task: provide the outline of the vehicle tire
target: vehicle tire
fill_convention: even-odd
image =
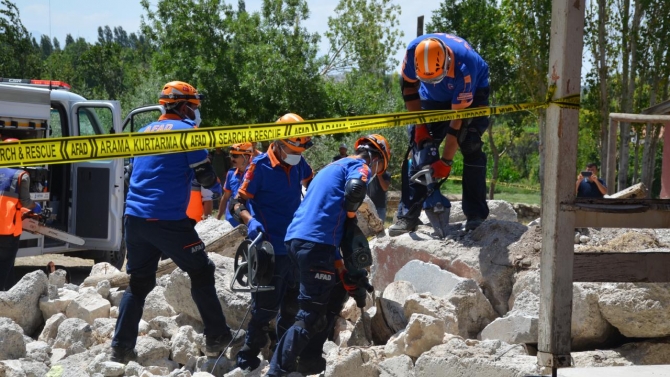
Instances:
[[[126,251],[125,240],[122,240],[120,250],[116,251],[100,251],[94,259],[95,263],[107,262],[118,269],[121,270],[125,262],[126,256]]]

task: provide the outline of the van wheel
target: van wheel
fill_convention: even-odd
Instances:
[[[116,251],[106,251],[100,252],[96,258],[93,259],[95,263],[107,262],[118,269],[121,270],[124,264],[126,256],[126,251],[125,240],[122,240],[120,250]]]

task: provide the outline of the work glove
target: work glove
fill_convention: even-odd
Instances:
[[[248,232],[248,238],[252,240],[254,240],[258,235],[261,232],[265,233],[265,231],[263,225],[254,218],[252,217],[247,224]]]
[[[428,131],[428,129],[425,124],[419,124],[414,126],[414,142],[417,147],[420,148],[424,142],[432,140],[432,137]]]
[[[352,297],[356,301],[357,307],[361,308],[365,307],[367,292],[373,293],[374,287],[370,285],[367,275],[367,271],[362,269],[354,271],[356,273],[351,273],[346,269],[341,269],[339,273],[340,280],[341,280],[345,289],[351,298]]]
[[[35,203],[35,207],[32,209],[31,210],[33,213],[38,214],[42,213],[42,208],[40,204],[39,203]]]
[[[433,177],[437,179],[441,179],[446,178],[450,175],[451,169],[452,167],[443,159],[441,159],[431,164],[432,174]]]

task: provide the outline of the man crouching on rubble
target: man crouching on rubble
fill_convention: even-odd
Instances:
[[[186,216],[193,177],[205,188],[213,187],[218,180],[208,158],[207,150],[135,157],[126,201],[125,220],[125,239],[127,250],[127,272],[130,276],[130,282],[120,303],[119,314],[112,343],[112,361],[125,363],[137,357],[135,347],[145,299],[155,286],[157,266],[162,254],[172,259],[176,265],[188,274],[191,280],[191,293],[205,326],[206,352],[207,356],[218,356],[227,346],[241,343],[244,337],[243,331],[233,334],[228,326],[216,293],[214,276],[215,266],[205,253],[205,246],[194,227],[195,222]],[[194,87],[184,82],[175,81],[165,84],[158,101],[166,110],[159,120],[144,127],[138,132],[151,132],[155,130],[180,130],[191,129],[199,123],[199,108],[202,97]]]
[[[359,306],[364,305],[366,289],[372,289],[367,280],[367,272],[364,268],[370,265],[372,258],[367,240],[356,224],[356,212],[366,196],[366,186],[371,174],[379,175],[386,171],[390,158],[390,148],[385,138],[380,135],[374,134],[360,138],[355,144],[355,155],[341,159],[326,166],[316,175],[289,227],[285,238],[289,256],[299,275],[299,310],[295,322],[280,340],[273,356],[267,376],[282,376],[296,369],[296,360],[314,336],[328,327],[327,312],[332,291],[340,281]],[[341,248],[342,254],[337,250]]]

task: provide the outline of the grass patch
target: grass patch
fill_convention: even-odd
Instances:
[[[499,200],[504,200],[511,203],[521,203],[539,205],[541,204],[540,192],[516,187],[508,187],[497,184],[495,190],[494,199]],[[462,191],[461,181],[448,180],[440,187],[443,194],[461,195]],[[487,183],[487,193],[490,186]]]

